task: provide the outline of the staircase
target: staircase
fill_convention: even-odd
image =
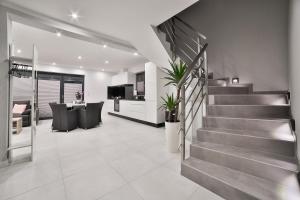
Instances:
[[[175,58],[179,58],[188,65],[187,74],[179,84],[181,91],[181,151],[182,155],[181,174],[222,197],[231,200],[252,200],[256,199],[269,200],[293,200],[300,199],[299,183],[297,177],[299,171],[296,153],[296,138],[291,126],[291,116],[288,94],[268,94],[254,93],[252,84],[230,84],[230,78],[213,79],[213,75],[208,73],[206,53],[207,44],[204,37],[191,26],[176,16],[159,26],[159,30],[166,34],[166,41],[170,43],[171,51]],[[202,128],[197,129],[197,134],[192,141],[190,148],[190,156],[186,158],[185,138],[197,114],[202,114],[203,118]],[[193,113],[186,105],[191,102]],[[197,96],[194,100],[190,97]],[[192,120],[187,120],[188,116]]]
[[[269,200],[282,199],[293,200],[300,199],[299,183],[297,179],[298,167],[296,156],[296,140],[290,125],[290,107],[287,95],[283,94],[252,94],[252,85],[230,85],[227,81],[213,80],[209,80],[209,103],[207,106],[208,112],[204,119],[204,127],[197,130],[197,139],[192,142],[190,149],[190,157],[182,162],[181,173],[184,176],[203,186],[226,199],[234,200],[263,199]]]

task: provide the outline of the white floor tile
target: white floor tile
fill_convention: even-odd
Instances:
[[[3,199],[21,194],[35,188],[46,184],[62,178],[61,171],[57,165],[48,163],[50,164],[33,165],[23,168],[18,168],[15,170],[4,174],[0,176],[0,199]]]
[[[87,170],[91,168],[99,167],[100,170],[102,165],[107,165],[103,159],[96,153],[98,152],[84,152],[79,154],[68,156],[62,157],[61,160],[61,165],[63,176],[66,177],[74,174],[83,170]]]
[[[185,200],[189,198],[196,190],[198,186],[194,183],[169,169],[164,167],[161,167],[136,180],[131,183],[134,189],[141,195],[144,200]]]
[[[111,191],[115,190],[125,184],[124,179],[111,168],[108,166],[101,166],[95,168],[80,172],[69,177],[64,180],[68,200],[93,200],[99,198],[107,193],[111,192]]]
[[[189,200],[197,200],[201,199],[205,200],[203,199],[212,200],[224,200],[223,198],[217,195],[202,187],[198,187],[197,191],[195,192]]]
[[[65,194],[63,182],[61,180],[41,187],[39,187],[30,191],[13,198],[9,200],[64,200],[66,199]]]
[[[101,200],[144,200],[141,197],[130,185],[126,185],[121,188],[106,195],[102,198],[98,199]]]
[[[141,176],[150,170],[153,169],[158,166],[155,162],[148,158],[144,155],[140,153],[136,153],[129,155],[120,159],[115,160],[110,164],[128,181],[130,181],[137,178]]]

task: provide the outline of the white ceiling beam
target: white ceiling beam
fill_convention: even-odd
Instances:
[[[104,34],[87,29],[82,27],[53,18],[19,6],[12,3],[6,2],[1,2],[0,5],[6,9],[10,17],[13,21],[34,27],[55,33],[58,31],[64,35],[73,38],[101,45],[105,44],[113,48],[131,52],[137,52],[136,48],[126,41]]]

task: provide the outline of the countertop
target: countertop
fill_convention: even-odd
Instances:
[[[145,101],[145,99],[118,99],[121,101]],[[107,99],[110,100],[115,100],[113,99]]]

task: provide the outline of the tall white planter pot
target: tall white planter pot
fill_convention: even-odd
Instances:
[[[169,123],[171,122],[165,122],[165,130],[166,136],[167,148],[170,153],[174,153],[178,152],[179,143],[180,139],[178,132],[180,128],[180,122],[175,122]]]

